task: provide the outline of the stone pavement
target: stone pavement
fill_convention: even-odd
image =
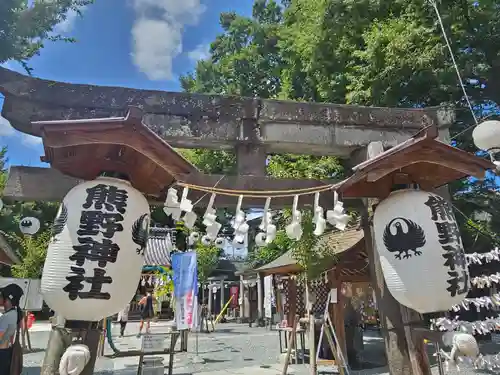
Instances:
[[[231,323],[217,325],[216,332],[208,334],[204,333],[199,334],[198,345],[198,357],[202,358],[205,363],[198,363],[195,348],[195,334],[190,335],[187,353],[177,353],[174,358],[174,375],[280,375],[282,370],[280,359],[278,333],[261,328],[250,328],[246,325]],[[32,345],[35,351],[24,355],[25,375],[39,375],[44,354],[50,331],[50,325],[42,323],[36,323],[31,331]],[[383,342],[376,332],[367,332],[365,336],[365,350],[363,354],[363,360],[372,364],[372,368],[357,372],[351,371],[350,375],[388,375],[387,369],[381,366],[385,359]],[[133,375],[137,374],[138,357],[112,359],[98,358],[95,375]],[[112,330],[115,344],[119,350],[129,350],[140,349],[142,339],[135,337],[138,330],[138,323],[132,322],[127,325],[125,338],[118,338],[119,327],[115,324]],[[308,365],[289,365],[288,374],[299,375],[309,375]],[[151,330],[153,334],[169,332],[169,325],[164,322],[152,323]],[[472,369],[463,369],[459,374],[468,375],[475,373]],[[112,354],[111,349],[107,346],[105,354]],[[164,356],[164,364],[168,365],[168,357]],[[437,374],[437,368],[433,368],[433,373]]]

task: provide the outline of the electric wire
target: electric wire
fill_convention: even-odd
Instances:
[[[452,62],[458,78],[458,80],[471,113],[475,123],[475,124],[471,126],[477,126],[479,123],[468,95],[457,63],[455,57],[453,50],[451,46],[450,39],[447,34],[444,25],[438,6],[436,0],[429,0],[435,11],[442,33],[442,35],[448,48]]]

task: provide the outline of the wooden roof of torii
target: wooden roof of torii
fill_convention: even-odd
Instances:
[[[354,174],[337,186],[337,190],[345,198],[355,197],[374,198],[384,198],[388,196],[395,185],[410,185],[415,184],[424,190],[430,191],[454,181],[470,176],[483,179],[487,170],[495,170],[495,165],[489,160],[481,158],[437,140],[438,132],[437,127],[430,127],[423,130],[413,137],[371,159],[357,165],[353,168]]]
[[[60,171],[64,174],[82,180],[92,180],[103,172],[111,172],[120,173],[128,176],[132,185],[145,194],[156,196],[162,195],[167,187],[173,183],[178,175],[183,174],[199,173],[198,169],[184,158],[163,140],[142,124],[143,113],[140,109],[131,107],[126,117],[84,120],[52,121],[33,122],[33,126],[42,135],[45,155],[41,157],[41,161],[50,163],[52,167]]]

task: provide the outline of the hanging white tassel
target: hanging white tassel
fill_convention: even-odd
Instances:
[[[299,196],[297,194],[294,198],[292,212],[292,220],[290,224],[285,227],[286,233],[289,238],[294,240],[298,240],[302,237],[303,231],[301,224],[302,215],[300,211],[298,211],[298,200]]]
[[[326,227],[326,221],[324,216],[325,214],[324,210],[319,204],[319,200],[320,194],[318,191],[316,194],[315,192],[314,203],[314,214],[313,221],[315,225],[314,235],[318,236],[322,235],[325,231]]]

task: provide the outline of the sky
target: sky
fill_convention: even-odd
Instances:
[[[208,56],[209,43],[222,31],[218,23],[220,12],[234,11],[242,15],[250,15],[253,0],[96,0],[94,4],[82,9],[83,17],[79,17],[75,12],[69,13],[66,21],[56,26],[56,31],[63,35],[76,38],[77,43],[47,42],[40,55],[32,59],[29,64],[34,70],[32,74],[36,77],[58,81],[172,91],[181,91],[179,77],[193,70],[197,61]],[[13,129],[5,118],[0,118],[0,146],[8,146],[9,165],[49,166],[40,162],[43,150],[41,139],[20,133]],[[22,68],[16,63],[8,62],[3,66],[23,73]],[[0,97],[0,109],[4,99]]]

